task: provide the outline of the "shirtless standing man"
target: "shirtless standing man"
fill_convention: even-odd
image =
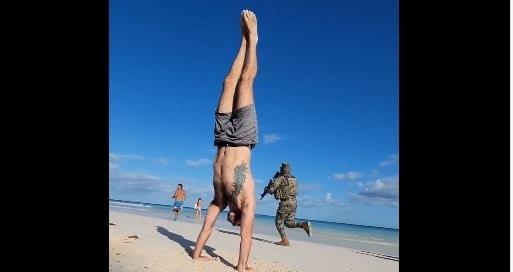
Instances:
[[[255,202],[254,183],[250,168],[251,150],[258,142],[258,130],[253,95],[253,85],[257,72],[257,63],[256,48],[258,39],[256,15],[248,10],[242,10],[241,17],[242,40],[240,48],[229,73],[224,80],[222,92],[215,115],[215,139],[214,144],[217,148],[217,152],[213,166],[214,173],[213,178],[214,198],[209,205],[205,220],[197,239],[193,254],[193,259],[210,260],[208,256],[202,256],[202,249],[211,234],[219,213],[229,206],[228,220],[234,225],[240,226],[240,233],[241,239],[238,263],[236,269],[240,271],[253,270],[247,265],[252,242],[253,225],[255,212]]]

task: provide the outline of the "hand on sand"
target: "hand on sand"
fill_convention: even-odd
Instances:
[[[200,256],[196,258],[193,258],[193,261],[213,261],[216,259],[206,256]]]

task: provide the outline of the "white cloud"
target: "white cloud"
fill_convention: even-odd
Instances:
[[[109,170],[109,190],[115,192],[131,193],[143,198],[148,195],[152,195],[156,198],[161,198],[168,199],[170,194],[175,191],[177,184],[182,183],[184,188],[188,195],[187,201],[195,201],[199,197],[205,200],[213,198],[213,190],[212,186],[205,186],[206,182],[188,179],[180,178],[173,182],[167,181],[158,176],[142,172],[127,172],[120,169],[111,167]]]
[[[350,180],[354,180],[359,178],[363,175],[361,173],[357,172],[348,172],[347,174],[347,178]]]
[[[189,166],[193,167],[197,167],[203,165],[210,164],[211,162],[211,160],[204,158],[199,158],[201,159],[193,160],[186,160],[186,164]]]
[[[340,173],[335,173],[330,177],[332,177],[336,180],[342,180],[346,178],[346,174]]]
[[[144,173],[139,173],[131,172],[133,173],[125,172],[123,171],[118,168],[114,168],[109,173],[109,177],[112,181],[112,179],[117,180],[122,180],[130,182],[147,181],[157,181],[161,180],[159,177],[152,175]]]
[[[375,181],[364,184],[362,190],[353,196],[353,199],[359,202],[368,204],[381,205],[396,207],[398,206],[399,194],[399,181],[398,176],[394,176],[375,180]]]
[[[341,200],[334,198],[331,192],[327,192],[324,196],[324,197],[319,198],[315,198],[309,195],[299,196],[297,199],[298,205],[305,207],[307,207],[326,206],[327,205],[340,207],[345,205]]]
[[[386,167],[384,166],[392,165],[398,162],[399,160],[399,156],[395,154],[394,154],[390,156],[389,157],[387,160],[383,161],[380,162],[378,166],[381,167]]]
[[[189,184],[184,184],[184,189],[187,193],[189,197],[188,198],[190,199],[195,198],[192,200],[196,200],[197,197],[201,197],[204,201],[208,201],[208,199],[212,199],[214,190],[212,186],[201,186]]]
[[[326,192],[325,201],[326,202],[331,202],[334,200],[331,198],[332,194],[328,192],[327,194]]]
[[[153,162],[157,164],[166,165],[168,164],[168,160],[164,158],[160,158],[153,161]]]
[[[352,181],[362,177],[362,174],[358,172],[352,171],[351,172],[345,173],[335,173],[330,176],[332,178],[336,180],[342,181],[343,180],[350,180]]]
[[[109,191],[114,194],[133,195],[138,199],[160,199],[164,201],[169,201],[169,195],[175,190],[178,183],[182,183],[188,194],[188,201],[195,201],[199,197],[205,200],[213,198],[213,190],[211,182],[206,182],[184,178],[177,178],[176,181],[171,182],[160,177],[146,172],[128,172],[121,169],[115,162],[124,159],[131,158],[138,159],[142,156],[132,155],[127,156],[125,155],[109,154]],[[159,163],[163,163],[165,159],[161,158]],[[201,159],[195,162],[203,163]]]
[[[284,138],[275,133],[270,133],[272,134],[265,134],[264,137],[264,144],[272,143],[283,139]]]
[[[139,155],[133,154],[121,154],[109,153],[109,161],[117,161],[125,159],[144,159],[144,157]]]
[[[157,176],[142,172],[128,172],[121,170],[119,165],[115,162],[125,159],[141,159],[144,157],[137,155],[122,155],[111,153],[109,155],[109,190],[128,192],[138,193],[142,194],[168,191],[173,187]]]
[[[135,192],[140,193],[149,193],[162,192],[171,190],[172,186],[169,184],[163,181],[158,177],[147,173],[141,172],[143,173],[127,172],[123,171],[118,168],[111,168],[109,172],[109,186],[111,190]]]

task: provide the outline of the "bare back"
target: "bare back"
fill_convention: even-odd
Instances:
[[[251,158],[251,152],[249,147],[245,146],[240,146],[238,147],[219,147],[214,166],[214,176],[218,178],[214,178],[215,195],[224,201],[229,206],[231,211],[240,212],[245,205],[253,205],[255,201],[254,192],[254,183],[250,168]]]

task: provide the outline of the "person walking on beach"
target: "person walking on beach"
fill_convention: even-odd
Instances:
[[[201,211],[202,199],[200,198],[199,197],[194,206],[194,207],[196,218],[200,217],[201,215]]]
[[[183,190],[183,185],[178,183],[176,191],[174,193],[171,198],[174,198],[175,200],[173,207],[173,211],[175,215],[174,221],[176,221],[183,207],[183,203],[185,200],[187,195],[185,190]]]
[[[285,227],[292,228],[303,228],[311,238],[312,233],[312,229],[310,221],[296,222],[295,217],[297,206],[297,202],[296,198],[297,194],[297,182],[295,177],[291,175],[291,166],[287,163],[282,163],[280,170],[270,181],[269,185],[265,188],[261,198],[262,198],[268,193],[274,195],[275,199],[280,200],[279,206],[276,214],[275,221],[276,227],[281,237],[281,241],[275,243],[276,245],[289,246],[290,244],[285,232]]]
[[[224,80],[222,91],[215,114],[214,138],[214,145],[218,148],[213,165],[214,172],[213,176],[214,198],[209,205],[202,228],[197,238],[193,254],[193,259],[210,260],[210,258],[202,255],[202,250],[210,236],[218,216],[227,206],[229,207],[228,220],[235,226],[240,226],[240,243],[238,263],[235,269],[239,271],[253,270],[248,265],[248,260],[252,243],[253,224],[255,213],[255,202],[254,183],[250,168],[251,152],[258,142],[258,131],[256,113],[253,95],[253,85],[257,72],[257,58],[256,51],[258,38],[257,29],[257,20],[255,14],[248,10],[243,10],[241,14],[241,24],[242,36],[241,45],[229,72]]]

